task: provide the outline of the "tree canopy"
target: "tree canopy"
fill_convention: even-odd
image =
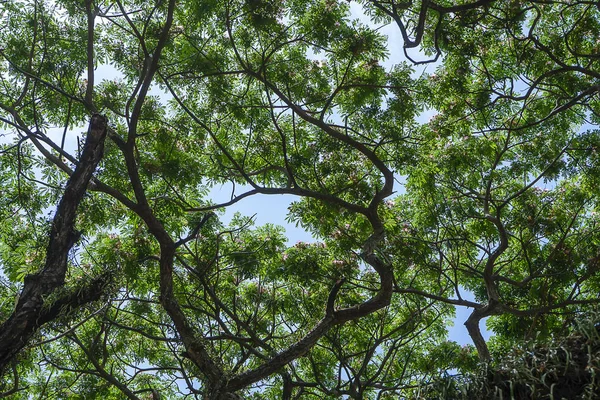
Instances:
[[[600,129],[600,7],[597,1],[575,0],[359,0],[5,0],[0,2],[0,270],[0,394],[10,398],[137,399],[280,399],[387,399],[417,397],[423,387],[448,371],[472,372],[479,362],[501,358],[516,343],[549,338],[568,331],[579,317],[591,313],[600,301]],[[280,226],[255,224],[252,213],[223,221],[224,210],[253,196],[294,195],[286,218],[311,234],[314,241],[292,244]],[[461,347],[446,336],[457,307],[469,308],[470,317],[464,322],[475,346]],[[233,189],[229,201],[216,204],[210,190],[223,185]],[[402,41],[389,40],[381,30],[392,26]],[[494,337],[487,343],[481,332],[485,320]]]

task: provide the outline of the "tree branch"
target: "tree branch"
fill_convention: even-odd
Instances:
[[[27,343],[31,337],[43,323],[50,321],[58,315],[57,306],[76,307],[99,297],[98,292],[89,292],[89,298],[76,296],[64,298],[62,302],[54,303],[49,310],[44,310],[44,299],[58,288],[63,287],[66,273],[68,253],[79,237],[79,233],[74,228],[77,209],[86,191],[97,165],[102,157],[107,128],[106,117],[96,114],[91,117],[87,138],[79,164],[69,179],[53,220],[46,255],[45,264],[41,272],[26,277],[22,293],[15,309],[11,315],[0,327],[0,372],[10,362]]]

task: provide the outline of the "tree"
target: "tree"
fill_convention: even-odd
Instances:
[[[477,361],[499,356],[514,342],[563,332],[575,318],[598,305],[600,240],[598,208],[600,122],[599,7],[592,1],[438,1],[236,0],[175,1],[7,0],[0,3],[0,118],[4,125],[0,163],[1,202],[0,261],[2,267],[0,357],[5,396],[51,398],[339,398],[394,398],[412,395],[445,370],[472,370]],[[282,228],[254,225],[252,216],[238,215],[228,225],[220,221],[222,210],[251,196],[294,194],[288,218],[311,233],[316,242],[288,245]],[[445,336],[456,306],[473,309],[465,324],[476,348],[461,348]],[[209,188],[226,183],[237,189],[223,205],[211,202]],[[387,42],[378,27],[393,23],[404,43]],[[496,337],[487,344],[481,333],[481,321],[486,318]],[[384,67],[390,53],[405,53],[407,61]],[[105,148],[88,157],[98,138],[106,135]],[[91,134],[84,141],[75,133],[89,122]],[[111,65],[115,79],[97,75]],[[23,320],[21,310],[34,303]],[[358,20],[349,10],[366,14]],[[66,240],[58,246],[56,231]]]

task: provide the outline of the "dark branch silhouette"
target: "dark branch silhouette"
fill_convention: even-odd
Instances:
[[[0,371],[4,369],[26,344],[43,323],[47,322],[58,316],[61,310],[71,309],[99,298],[104,293],[105,278],[99,278],[89,286],[79,291],[77,295],[68,294],[58,299],[51,305],[45,304],[45,298],[56,290],[64,286],[68,254],[81,235],[74,228],[77,209],[82,200],[94,172],[102,156],[107,129],[107,122],[105,117],[95,113],[91,119],[85,144],[78,164],[68,181],[52,223],[46,254],[45,264],[42,270],[25,278],[24,287],[14,311],[0,327]]]

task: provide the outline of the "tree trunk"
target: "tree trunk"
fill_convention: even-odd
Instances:
[[[56,318],[62,309],[72,309],[100,297],[106,282],[106,277],[98,278],[89,286],[74,294],[68,294],[59,299],[53,304],[44,306],[44,299],[56,289],[63,286],[67,268],[68,253],[80,236],[74,228],[77,209],[87,189],[90,180],[102,156],[107,129],[107,119],[95,113],[91,118],[86,141],[78,164],[67,182],[64,193],[59,203],[52,224],[46,255],[45,265],[41,271],[25,278],[23,289],[15,309],[8,319],[0,327],[0,374],[26,344],[42,324]]]
[[[479,358],[482,361],[490,361],[490,355],[488,347],[486,342],[481,333],[479,322],[486,316],[479,313],[480,309],[475,309],[471,314],[467,320],[464,325],[465,325],[469,334],[473,341],[478,352]]]

